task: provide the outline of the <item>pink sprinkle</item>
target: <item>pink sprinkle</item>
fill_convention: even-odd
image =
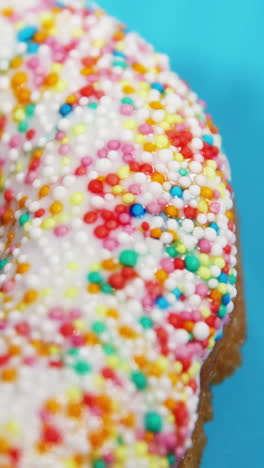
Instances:
[[[206,239],[201,239],[198,244],[201,252],[204,253],[209,253],[211,250],[211,243]]]
[[[127,225],[124,227],[124,231],[128,233],[129,234],[134,234],[132,233],[136,232],[136,227],[131,225]]]
[[[210,211],[217,214],[220,212],[220,203],[216,202],[211,202],[210,205]]]
[[[80,318],[81,316],[81,309],[77,308],[72,308],[74,309],[70,309],[69,313],[69,317],[71,320]]]
[[[126,225],[130,223],[130,217],[127,213],[123,213],[118,217],[118,221],[121,223],[119,224]]]
[[[111,150],[118,150],[120,148],[121,144],[119,140],[111,140],[107,143],[107,147]]]
[[[9,147],[12,148],[17,148],[22,145],[23,139],[24,138],[20,135],[15,135],[11,137],[9,143]]]
[[[60,153],[58,154],[64,155],[70,152],[71,147],[69,146],[71,145],[65,144],[60,146],[58,152]]]
[[[0,320],[0,330],[4,330],[5,329],[7,325],[6,321],[2,320]]]
[[[86,156],[82,158],[81,159],[81,164],[86,167],[90,166],[92,164],[93,160],[90,156]]]
[[[15,281],[10,279],[10,280],[5,281],[2,286],[2,288],[1,288],[3,292],[9,292],[13,289],[15,285]]]
[[[216,317],[214,323],[215,330],[216,329],[220,329],[221,325],[222,327],[222,322],[220,318],[218,317]]]
[[[114,460],[114,455],[112,453],[108,453],[104,455],[103,458],[106,463],[110,465],[114,463],[115,459]]]
[[[120,112],[121,114],[126,116],[130,116],[132,115],[134,111],[134,107],[130,104],[122,104],[120,107]]]
[[[138,184],[132,184],[128,187],[128,191],[133,194],[136,195],[138,195],[142,193],[142,189],[140,185]]]
[[[209,292],[209,290],[206,284],[201,283],[197,285],[195,290],[196,294],[197,294],[201,297],[207,297]]]
[[[54,233],[57,237],[63,237],[67,235],[69,233],[70,229],[67,225],[60,225],[56,227],[55,226]]]
[[[221,197],[221,193],[217,190],[215,190],[214,189],[213,194],[216,199],[219,199]]]
[[[157,215],[161,212],[161,208],[159,203],[156,201],[154,201],[150,203],[146,206],[147,210],[150,214]]]
[[[48,315],[50,319],[55,320],[62,320],[64,317],[64,313],[62,308],[58,307],[51,308]]]
[[[79,347],[84,345],[85,343],[84,337],[83,337],[80,335],[74,335],[73,337],[72,335],[71,341],[73,346],[77,346]]]
[[[64,138],[66,134],[64,134],[66,133],[62,131],[58,131],[56,135],[56,140],[60,140]]]
[[[24,361],[25,365],[32,366],[34,365],[36,361],[36,357],[34,356],[29,356],[25,357],[23,361]]]
[[[25,178],[25,183],[28,184],[32,184],[32,182],[36,179],[37,175],[36,171],[32,171],[28,172]]]
[[[161,267],[168,273],[172,273],[173,272],[175,268],[174,267],[174,262],[169,258],[163,258],[160,263],[161,263]]]
[[[131,152],[133,153],[135,149],[133,145],[129,143],[126,143],[122,145],[122,150],[125,154],[127,152],[131,153]]]
[[[144,135],[152,134],[153,132],[153,127],[148,124],[144,123],[146,124],[141,124],[139,127],[139,131]]]
[[[122,158],[124,162],[128,163],[132,163],[130,162],[134,161],[134,157],[132,153],[125,152],[127,153],[124,153]]]
[[[106,148],[102,148],[98,150],[97,154],[99,158],[107,158],[108,154],[108,150]]]
[[[115,250],[118,246],[119,244],[117,240],[116,239],[108,238],[109,239],[104,239],[103,243],[103,247],[110,251],[111,251]]]
[[[30,58],[27,62],[28,69],[29,68],[33,70],[36,69],[39,65],[39,58],[37,57],[34,57]]]
[[[146,310],[150,311],[153,306],[154,302],[152,298],[151,297],[147,295],[148,296],[144,296],[142,300],[142,304],[145,309],[146,307]]]

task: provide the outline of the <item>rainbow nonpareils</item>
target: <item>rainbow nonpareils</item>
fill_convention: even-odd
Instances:
[[[156,53],[144,40],[97,7],[91,7],[84,1],[24,1],[15,6],[15,2],[0,0],[0,271],[0,463],[6,468],[167,468],[177,466],[191,444],[191,436],[197,419],[200,385],[200,370],[229,318],[236,293],[236,255],[232,189],[229,184],[229,169],[217,128],[204,110],[204,105],[180,78],[169,70],[167,57]]]

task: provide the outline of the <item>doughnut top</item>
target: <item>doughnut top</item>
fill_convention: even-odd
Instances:
[[[170,71],[167,57],[157,53],[139,36],[99,8],[84,1],[29,1],[13,2],[0,0],[0,271],[0,441],[1,463],[11,468],[165,468],[177,466],[189,447],[198,412],[201,366],[218,340],[233,308],[236,276],[236,255],[232,189],[229,184],[229,166],[221,146],[221,138],[203,103],[176,74]]]

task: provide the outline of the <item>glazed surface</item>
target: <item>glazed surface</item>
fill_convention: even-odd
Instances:
[[[0,312],[0,461],[13,468],[136,468],[167,468],[178,464],[190,446],[198,411],[201,366],[222,335],[223,326],[228,322],[236,292],[236,241],[229,167],[218,130],[205,110],[205,105],[169,67],[168,58],[158,53],[139,36],[95,6],[91,7],[84,1],[22,1],[24,7],[0,0]]]

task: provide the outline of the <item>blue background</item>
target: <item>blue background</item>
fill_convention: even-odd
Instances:
[[[202,468],[264,468],[263,450],[264,440],[264,351],[264,311],[263,304],[264,280],[263,269],[264,265],[263,242],[264,214],[262,200],[264,185],[263,175],[264,169],[264,35],[263,30],[264,0],[127,0],[99,0],[102,6],[138,32],[155,45],[157,50],[168,53],[171,59],[172,69],[178,72],[208,104],[208,109],[219,127],[224,138],[224,145],[232,165],[234,185],[240,217],[248,316],[248,339],[244,349],[244,363],[242,368],[222,385],[214,388],[214,422],[205,426],[209,441],[203,457]]]

